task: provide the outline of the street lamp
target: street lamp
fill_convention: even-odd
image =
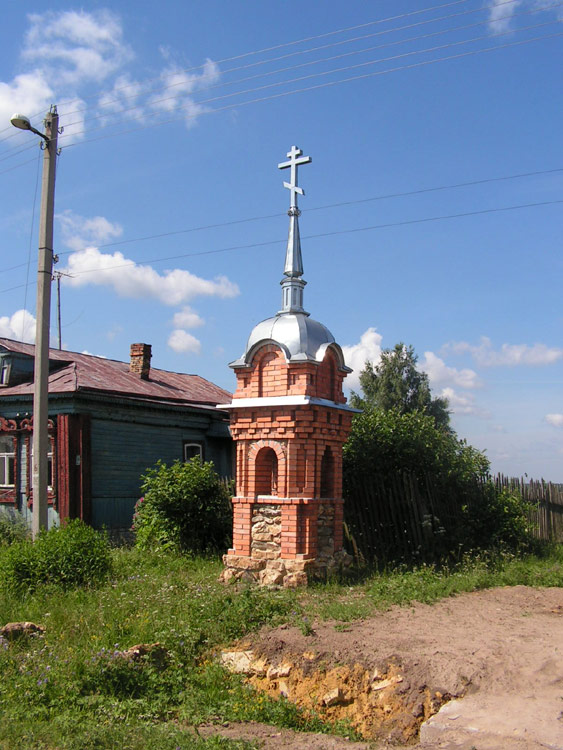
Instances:
[[[49,341],[53,246],[54,195],[58,134],[58,116],[56,106],[52,106],[44,119],[45,133],[36,130],[25,115],[14,114],[10,122],[17,128],[31,131],[45,140],[42,182],[42,192],[39,231],[39,245],[36,314],[36,330],[34,371],[32,479],[33,497],[32,530],[33,538],[37,536],[40,530],[48,527],[48,451],[49,447],[48,420]]]

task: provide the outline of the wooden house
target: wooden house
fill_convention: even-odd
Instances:
[[[224,476],[232,475],[232,447],[228,413],[215,407],[231,399],[228,392],[199,376],[151,369],[151,346],[144,344],[132,344],[129,363],[51,348],[49,355],[49,525],[66,518],[81,518],[95,527],[120,532],[130,529],[134,506],[140,495],[140,476],[159,459],[167,463],[199,455],[205,460],[212,460],[218,473]],[[31,475],[34,346],[0,337],[0,510],[14,508],[30,518],[33,499]]]

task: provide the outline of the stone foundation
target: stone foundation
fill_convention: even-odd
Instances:
[[[332,499],[310,500],[268,497],[252,500],[248,498],[233,498],[235,513],[235,547],[222,557],[225,567],[221,575],[221,581],[243,580],[265,586],[283,586],[288,588],[306,585],[311,578],[323,578],[332,573],[351,565],[352,559],[342,548],[342,501]],[[249,519],[250,524],[243,529],[243,523],[237,524],[237,510],[244,513],[244,519]]]

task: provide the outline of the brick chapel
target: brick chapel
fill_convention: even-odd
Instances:
[[[223,580],[240,579],[252,580],[264,585],[296,586],[306,584],[309,576],[321,576],[350,562],[343,548],[342,448],[349,433],[354,410],[347,405],[342,388],[343,381],[350,369],[345,364],[341,348],[325,325],[312,319],[303,306],[304,279],[299,227],[298,196],[305,193],[297,184],[298,166],[312,161],[294,146],[287,155],[289,160],[278,165],[280,169],[290,168],[290,181],[283,184],[290,191],[289,232],[282,286],[282,307],[277,314],[259,323],[251,332],[243,355],[231,364],[237,379],[237,387],[230,404],[220,407],[229,409],[231,431],[236,448],[236,495],[233,499],[233,546],[224,557]]]

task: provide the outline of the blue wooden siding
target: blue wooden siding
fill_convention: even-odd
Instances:
[[[91,426],[92,466],[92,526],[125,529],[131,527],[134,505],[141,495],[141,477],[147,469],[154,466],[159,459],[167,464],[183,459],[183,442],[202,442],[206,460],[212,460],[218,473],[229,476],[231,472],[230,459],[230,440],[226,438],[207,438],[203,425],[209,430],[209,420],[203,420],[201,429],[197,429],[191,424],[184,426],[158,425],[127,421],[116,421],[112,419],[92,418]]]

